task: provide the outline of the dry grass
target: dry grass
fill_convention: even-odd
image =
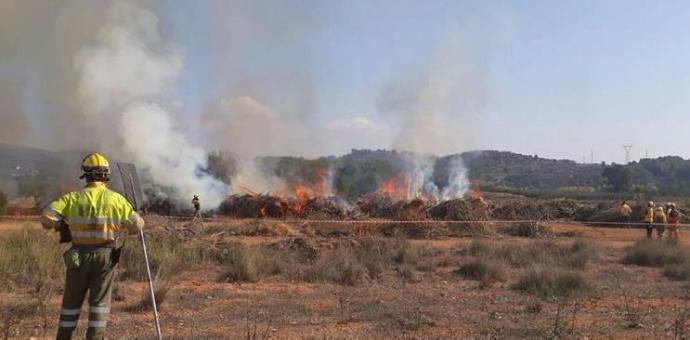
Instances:
[[[172,235],[162,234],[152,234],[146,236],[146,242],[152,274],[169,280],[176,274],[206,261],[213,259],[216,253],[209,249],[208,245],[200,242],[188,241],[183,241]],[[121,277],[142,281],[147,280],[146,268],[140,241],[137,237],[128,240],[124,249],[120,264],[125,269]]]
[[[625,253],[622,262],[625,264],[632,264],[640,266],[647,266],[658,267],[668,265],[675,265],[682,264],[690,254],[686,249],[681,247],[676,244],[657,240],[649,240],[645,239],[637,242],[633,245],[625,249]]]
[[[302,249],[279,249],[275,247],[263,245],[246,246],[239,244],[231,244],[223,249],[223,255],[217,260],[224,269],[218,280],[222,282],[252,282],[273,277],[281,277],[295,281],[318,282],[331,282],[346,285],[354,285],[367,280],[378,280],[384,271],[394,269],[401,277],[408,278],[413,277],[414,268],[419,262],[419,251],[404,239],[391,239],[367,237],[351,242],[338,241],[333,249],[324,249],[306,254]]]
[[[578,272],[561,270],[549,268],[532,268],[525,271],[517,282],[511,288],[544,298],[556,298],[571,297],[588,292],[594,287],[588,281],[583,274]]]
[[[536,223],[517,223],[519,224],[509,225],[499,229],[501,233],[512,236],[537,238],[544,237],[553,236],[554,234],[552,229],[542,224]]]
[[[346,285],[354,285],[366,278],[367,270],[351,248],[347,247],[339,247],[335,250],[326,252],[321,254],[318,259],[313,265],[306,269],[304,279],[310,282],[333,282]]]
[[[445,238],[409,241],[399,237],[353,236],[324,237],[307,235],[250,239],[235,243],[237,236],[198,235],[183,240],[160,234],[154,228],[146,238],[155,272],[161,280],[155,285],[167,336],[210,338],[234,337],[313,338],[395,338],[482,337],[509,338],[590,337],[655,338],[687,335],[688,309],[679,298],[679,288],[683,283],[660,279],[660,271],[622,266],[623,249],[608,243],[610,239],[587,231],[583,240],[502,238],[470,242],[462,239],[459,251],[452,247],[454,240]],[[0,338],[4,327],[11,337],[25,338],[53,336],[60,291],[53,289],[47,297],[34,299],[34,291],[47,292],[50,285],[61,286],[64,267],[54,235],[36,230],[37,234],[25,236],[7,234],[0,236],[0,252],[6,255],[9,235],[14,238],[13,255],[0,257],[0,263],[6,266],[0,279]],[[148,287],[130,280],[144,280],[146,276],[138,240],[127,241],[126,254],[117,276],[127,271],[129,281],[120,282],[120,294],[129,298],[115,301],[110,333],[116,337],[132,338],[150,336],[150,323],[139,314],[151,307]],[[50,263],[48,270],[54,270],[52,282],[32,283],[40,275],[20,270],[38,261]],[[663,260],[664,275],[677,280],[688,280],[687,263]],[[617,267],[625,273],[620,289],[604,271]],[[204,277],[217,278],[223,274],[222,282],[251,282],[241,286],[204,282]],[[487,290],[467,289],[475,284],[464,279],[478,280],[480,288],[492,284],[496,285]],[[593,287],[595,281],[597,290],[596,299],[584,299]],[[51,258],[36,258],[52,247],[56,249]],[[629,232],[622,240],[632,243],[638,235]],[[259,321],[244,321],[247,315],[259,315]],[[627,321],[635,312],[642,316],[635,321]],[[194,315],[194,327],[188,327],[189,315]],[[334,288],[340,292],[334,302],[332,295]],[[29,261],[16,254],[31,254]]]
[[[154,287],[154,293],[155,297],[156,305],[159,311],[160,311],[169,291],[170,291],[171,287],[170,281],[163,279],[155,278],[153,283]],[[148,286],[138,301],[126,309],[129,312],[137,312],[148,311],[152,310],[152,300],[150,290]]]
[[[64,266],[60,249],[56,239],[47,236],[49,231],[27,229],[20,231],[8,233],[0,238],[0,282],[3,286],[26,287],[32,287],[34,291],[38,292],[42,289],[49,287],[55,287],[64,281]]]
[[[256,282],[259,278],[259,272],[262,267],[258,262],[262,259],[257,249],[253,247],[248,247],[238,243],[235,243],[223,249],[223,253],[220,259],[223,268],[223,272],[217,280],[221,282]]]
[[[582,240],[576,240],[570,246],[561,244],[551,241],[541,241],[528,244],[492,244],[485,241],[475,241],[471,243],[469,247],[464,250],[463,253],[480,258],[489,258],[501,261],[517,268],[524,268],[536,265],[562,267],[574,269],[585,269],[588,262],[597,257],[598,249],[595,244]]]
[[[683,263],[677,264],[670,264],[665,266],[664,271],[664,276],[669,278],[675,280],[683,281],[690,280],[690,259],[685,259]]]
[[[457,274],[467,278],[480,281],[482,285],[487,285],[496,282],[502,282],[507,280],[508,274],[508,268],[504,262],[492,259],[478,258],[461,265],[455,272]]]
[[[14,336],[13,331],[23,320],[37,313],[37,305],[32,301],[26,302],[20,301],[15,302],[8,302],[7,304],[3,304],[0,310],[0,333],[3,339],[8,339]]]

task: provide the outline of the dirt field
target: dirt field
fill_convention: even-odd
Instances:
[[[197,244],[195,252],[174,252],[175,256],[195,258],[193,265],[176,264],[166,278],[168,290],[160,309],[164,337],[235,338],[456,338],[474,337],[505,338],[688,338],[688,290],[686,281],[667,279],[663,268],[621,263],[627,248],[645,235],[643,230],[588,227],[564,223],[551,223],[547,235],[532,238],[507,236],[490,228],[461,237],[438,236],[434,233],[408,233],[415,236],[403,239],[400,233],[388,235],[380,229],[368,230],[369,226],[348,226],[291,225],[281,222],[255,222],[224,220],[192,225],[151,217],[151,242],[157,242],[156,235],[173,235],[183,244]],[[52,337],[56,328],[62,285],[62,268],[46,268],[45,272],[49,279],[40,285],[24,283],[19,278],[0,287],[0,306],[4,315],[0,331],[11,337]],[[125,260],[118,268],[118,281],[108,333],[114,338],[151,338],[154,334],[151,311],[135,308],[144,295],[146,283],[134,274],[132,261]],[[585,288],[547,294],[517,287],[529,271],[562,270],[584,280]],[[238,275],[236,267],[230,275],[225,261],[238,261],[237,257],[221,256],[221,260],[197,259],[197,254],[205,248],[224,249],[238,243],[247,246],[265,246],[271,253],[246,253],[238,258],[260,259],[242,262],[266,267],[269,262],[274,269],[246,268]],[[473,278],[466,264],[490,259],[495,249],[513,250],[489,275]],[[395,248],[390,258],[373,266],[357,250],[372,242]],[[567,252],[583,245],[590,250],[563,256],[568,262],[586,254],[585,262],[574,265],[533,253],[540,249],[557,249]],[[27,228],[40,229],[36,222],[2,221],[0,227],[6,238]],[[57,236],[41,230],[33,230],[49,242],[57,242]],[[290,260],[313,251],[319,255],[303,262]],[[689,241],[681,230],[681,244],[685,247]],[[84,331],[84,314],[78,332]],[[137,241],[133,239],[126,244],[132,248]],[[340,249],[352,249],[347,257]],[[161,255],[163,251],[154,250],[152,256]],[[325,272],[336,267],[340,272]]]

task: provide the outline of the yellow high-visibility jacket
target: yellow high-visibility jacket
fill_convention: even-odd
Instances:
[[[627,204],[622,204],[624,205],[621,205],[619,212],[621,216],[623,216],[627,217],[631,215],[632,211],[631,207]]]
[[[42,218],[43,227],[47,229],[57,229],[62,221],[66,222],[69,227],[74,245],[95,245],[113,242],[119,237],[123,235],[123,228],[131,232],[138,232],[144,225],[144,221],[133,209],[130,203],[120,194],[107,188],[104,182],[91,182],[84,189],[68,193],[52,203],[43,211]]]
[[[657,209],[654,215],[654,222],[657,223],[663,223],[665,224],[667,222],[666,215],[663,210],[659,210]]]
[[[652,223],[654,218],[654,212],[656,210],[652,207],[648,207],[645,214],[644,219],[645,222],[648,223]]]

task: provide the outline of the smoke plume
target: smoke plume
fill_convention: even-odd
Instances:
[[[436,57],[420,75],[401,80],[394,81],[383,87],[376,101],[379,114],[394,125],[397,132],[392,148],[412,152],[407,156],[412,178],[408,192],[408,197],[427,195],[443,199],[459,198],[469,190],[469,182],[466,175],[467,171],[460,160],[451,162],[449,186],[438,189],[432,180],[435,158],[430,155],[457,153],[464,151],[466,143],[472,132],[468,127],[472,126],[476,115],[482,108],[485,100],[483,77],[476,73],[467,45],[461,42],[445,46],[438,52]]]
[[[158,19],[153,13],[126,2],[116,2],[109,10],[107,21],[99,31],[96,45],[83,48],[77,56],[75,64],[80,75],[78,89],[79,97],[87,122],[98,131],[117,131],[117,137],[112,143],[104,146],[109,150],[118,150],[116,143],[121,143],[121,152],[130,157],[155,183],[168,188],[173,199],[179,203],[187,201],[194,193],[200,193],[207,204],[214,207],[220,203],[226,193],[222,183],[199,171],[206,166],[206,151],[192,144],[175,123],[171,115],[162,104],[174,84],[182,66],[181,54],[160,38],[157,27]]]

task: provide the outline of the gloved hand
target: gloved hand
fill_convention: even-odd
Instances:
[[[59,226],[57,230],[60,234],[60,238],[59,243],[68,243],[72,241],[71,233],[67,224],[63,221],[61,221]]]

